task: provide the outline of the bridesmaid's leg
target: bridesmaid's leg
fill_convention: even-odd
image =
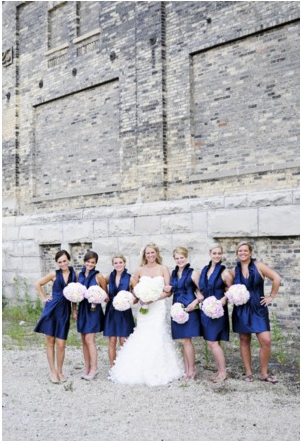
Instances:
[[[184,361],[185,369],[185,377],[190,379],[194,379],[196,373],[195,366],[195,354],[194,347],[192,343],[191,338],[185,338],[182,340],[183,344]]]
[[[46,336],[46,353],[49,366],[50,370],[50,378],[52,383],[58,383],[59,379],[55,368],[55,337],[47,335]]]
[[[116,358],[116,351],[117,337],[113,336],[110,336],[109,339],[109,343],[108,352],[110,364],[111,368],[114,364],[114,362]]]
[[[252,381],[250,376],[252,376],[251,357],[251,334],[240,334],[240,349],[241,357],[243,361],[246,371],[246,376],[250,378],[250,381]]]
[[[90,364],[90,359],[89,350],[85,340],[86,334],[81,334],[82,343],[83,357],[84,355],[85,370],[84,375],[88,375],[91,367]]]
[[[119,341],[120,346],[123,346],[127,338],[128,337],[121,337],[120,336]]]
[[[86,345],[88,349],[90,362],[90,370],[88,375],[90,376],[94,376],[98,371],[97,349],[96,347],[95,340],[95,333],[87,333],[89,334],[85,334],[85,339]]]
[[[57,368],[57,372],[59,379],[61,382],[65,382],[67,380],[66,379],[63,374],[62,370],[63,368],[63,364],[65,356],[65,354],[66,340],[56,338],[56,352]]]
[[[271,351],[271,335],[269,331],[265,331],[267,332],[263,332],[256,334],[259,342],[260,344],[260,350],[259,357],[260,355],[261,374],[262,378],[264,378],[268,377],[268,365],[270,357]]]
[[[188,368],[189,370],[188,362],[185,351],[184,346],[184,339],[182,342],[183,346],[183,350],[184,366],[184,372],[183,379],[187,379],[188,377]]]
[[[219,341],[207,341],[208,345],[216,363],[218,372],[216,377],[213,378],[213,381],[221,381],[225,380],[227,376],[226,372],[226,368],[224,352],[221,346]]]

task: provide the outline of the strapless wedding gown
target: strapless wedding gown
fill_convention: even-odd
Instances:
[[[171,337],[170,329],[170,325],[167,321],[167,315],[166,300],[162,299],[149,304],[148,314],[140,314],[138,303],[137,325],[133,332],[119,351],[115,362],[109,373],[109,379],[116,383],[132,385],[140,385],[155,386],[164,385],[172,381],[180,378],[183,374],[183,370],[182,359]],[[155,279],[162,284],[162,291],[164,286],[164,280],[162,276],[157,276]],[[140,280],[145,279],[152,279],[144,275]]]

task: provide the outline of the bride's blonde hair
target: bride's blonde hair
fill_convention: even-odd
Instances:
[[[162,263],[162,257],[161,257],[159,249],[155,243],[149,243],[143,248],[141,260],[141,266],[145,265],[147,264],[147,260],[145,254],[147,248],[153,248],[156,252],[156,262],[161,265]]]

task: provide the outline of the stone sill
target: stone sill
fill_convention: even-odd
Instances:
[[[287,169],[292,168],[299,168],[300,165],[298,161],[292,161],[276,165],[271,164],[271,165],[258,166],[249,168],[244,170],[239,168],[226,171],[222,170],[218,172],[211,173],[195,174],[190,175],[189,180],[190,182],[195,181],[206,181],[220,179],[227,177],[235,177],[253,174],[261,172],[268,172]]]
[[[70,46],[70,43],[66,43],[59,46],[58,46],[45,52],[45,55],[48,56],[60,51],[66,49]]]
[[[97,30],[92,31],[76,38],[74,39],[73,40],[74,45],[75,44],[87,39],[88,39],[96,35],[99,35],[101,33],[101,29],[97,29]]]
[[[59,195],[55,195],[39,197],[32,197],[30,202],[33,203],[61,199],[68,199],[76,197],[83,197],[88,196],[99,195],[108,193],[112,192],[121,191],[121,189],[119,185],[106,189],[100,190],[96,190],[89,192],[77,192]]]

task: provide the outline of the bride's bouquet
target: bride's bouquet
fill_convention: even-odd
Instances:
[[[125,311],[131,308],[133,305],[135,297],[134,298],[133,294],[128,291],[124,290],[122,290],[118,292],[118,294],[114,297],[113,301],[113,305],[116,310],[121,311]]]
[[[158,300],[163,290],[163,286],[162,281],[157,278],[152,279],[147,277],[147,280],[143,279],[134,287],[134,291],[135,295],[140,301],[145,303],[154,301]],[[143,315],[148,313],[148,305],[143,304],[145,305],[141,305],[140,311]]]
[[[202,303],[201,309],[202,309],[205,315],[213,319],[219,318],[223,316],[224,315],[224,311],[223,306],[221,300],[217,300],[215,296],[210,296],[205,299]]]
[[[107,294],[100,286],[96,285],[91,285],[87,290],[85,294],[85,297],[91,305],[91,311],[95,311],[96,309],[96,305],[99,304],[103,303],[106,299],[107,298]]]
[[[250,297],[250,293],[249,292],[244,284],[235,284],[234,286],[233,284],[225,294],[229,301],[231,303],[237,306],[247,303]]]
[[[185,309],[183,304],[178,302],[176,303],[174,303],[171,308],[171,317],[175,322],[179,324],[183,324],[187,322],[189,319],[189,315],[187,311]]]
[[[66,299],[74,303],[77,303],[81,302],[84,298],[86,291],[86,287],[80,283],[70,282],[63,290],[63,294]]]

